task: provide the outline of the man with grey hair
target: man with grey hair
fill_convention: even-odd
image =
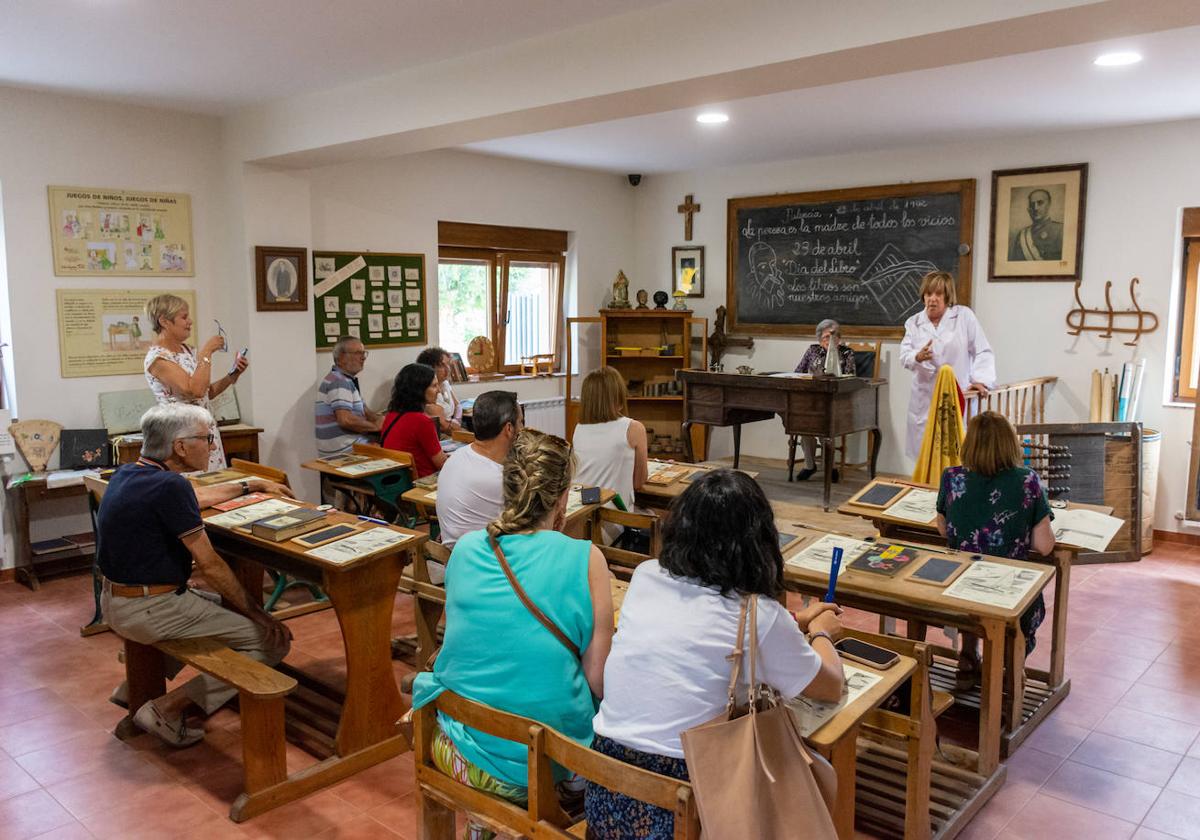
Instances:
[[[354,443],[367,443],[370,436],[379,432],[381,417],[367,407],[362,398],[357,377],[364,367],[368,353],[360,339],[348,334],[339,337],[333,349],[333,366],[320,384],[316,401],[315,430],[318,452],[322,457],[341,454],[350,451]]]
[[[818,342],[810,346],[795,369],[796,373],[821,375],[824,371],[830,342],[834,342],[837,346],[838,358],[841,374],[854,374],[856,366],[853,350],[845,344],[837,343],[840,332],[840,325],[836,320],[826,318],[817,325],[816,334]],[[816,471],[815,453],[816,441],[814,436],[804,435],[799,437],[805,459],[805,466],[796,476],[796,480],[808,480]],[[792,436],[789,442],[790,455],[789,464],[793,461],[797,436]],[[839,471],[834,468],[832,480],[836,482],[840,479]],[[824,457],[832,457],[832,453],[826,453]]]
[[[180,473],[205,469],[214,443],[209,412],[200,407],[176,402],[152,407],[142,416],[143,451],[137,462],[121,466],[112,478],[97,515],[97,560],[104,577],[101,607],[113,632],[143,645],[174,638],[210,637],[269,666],[280,662],[288,651],[291,632],[250,597],[208,540],[199,510],[254,491],[291,496],[285,486],[259,478],[195,488]],[[133,711],[133,723],[175,747],[186,747],[204,738],[204,729],[187,727],[183,711],[192,702],[209,715],[235,696],[237,689],[204,674]],[[197,571],[221,597],[223,606],[187,588],[194,561]],[[114,703],[128,696],[124,683],[113,694]],[[174,662],[170,677],[182,667]]]

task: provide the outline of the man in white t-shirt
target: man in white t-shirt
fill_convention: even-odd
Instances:
[[[436,506],[442,544],[451,549],[456,541],[465,534],[482,528],[499,516],[503,505],[502,466],[516,435],[523,426],[522,412],[515,392],[490,391],[482,394],[475,400],[472,416],[476,441],[453,452],[442,468],[438,477]]]

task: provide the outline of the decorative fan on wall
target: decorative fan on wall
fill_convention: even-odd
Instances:
[[[17,447],[33,472],[44,472],[55,450],[58,446],[63,426],[53,421],[45,420],[30,420],[11,423],[9,430]]]
[[[484,381],[505,378],[504,374],[497,372],[496,356],[494,346],[490,339],[485,336],[477,336],[470,341],[467,351],[468,365],[476,371],[479,379]]]

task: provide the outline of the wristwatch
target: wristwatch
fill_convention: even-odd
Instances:
[[[241,495],[246,495],[251,492],[250,485],[248,480],[241,480],[240,484],[242,491]]]
[[[826,631],[814,631],[814,632],[807,634],[807,639],[810,644],[818,637],[823,637],[830,641],[832,645],[835,643],[831,634]]]

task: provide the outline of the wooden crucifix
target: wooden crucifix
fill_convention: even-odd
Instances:
[[[677,212],[685,215],[684,230],[684,239],[689,242],[692,240],[693,224],[693,214],[701,211],[701,205],[693,202],[694,194],[687,194],[683,204],[678,205]]]

